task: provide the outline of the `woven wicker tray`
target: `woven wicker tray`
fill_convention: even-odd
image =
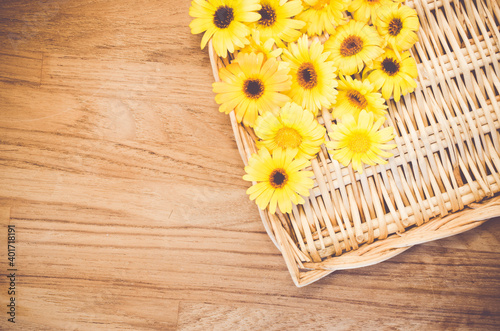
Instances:
[[[282,253],[293,280],[297,286],[305,286],[336,270],[361,267],[377,263],[397,255],[412,246],[467,231],[500,214],[500,7],[497,0],[419,0],[406,3],[418,12],[421,25],[418,35],[419,41],[411,51],[418,64],[418,86],[414,93],[406,96],[397,104],[392,100],[388,102],[390,122],[396,129],[397,149],[388,164],[367,168],[362,175],[330,159],[324,145],[311,167],[315,175],[315,186],[305,204],[295,207],[291,214],[271,214],[267,211],[259,211],[267,233]],[[237,145],[245,165],[251,154],[257,151],[252,130],[237,123],[232,112],[230,117]],[[210,43],[209,52],[215,80],[219,82],[218,69],[228,64],[227,60],[216,56]],[[329,111],[324,109],[317,119],[329,129],[332,119]]]

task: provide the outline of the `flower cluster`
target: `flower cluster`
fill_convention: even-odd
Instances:
[[[385,164],[392,155],[389,150],[395,149],[393,128],[385,123],[387,112],[386,100],[393,97],[396,102],[416,88],[417,66],[409,51],[418,40],[419,21],[415,10],[403,5],[401,0],[193,0],[189,13],[194,18],[190,25],[192,34],[204,33],[200,43],[203,49],[211,39],[214,52],[222,58],[228,58],[230,63],[219,71],[220,81],[212,84],[220,111],[227,114],[233,111],[237,121],[255,132],[257,151],[249,160],[243,179],[254,182],[247,192],[260,208],[274,213],[278,209],[285,214],[291,212],[294,204],[302,204],[314,186],[313,173],[305,170],[324,144],[331,158],[362,173],[365,165]],[[332,113],[333,123],[318,124],[317,116],[328,110]],[[330,128],[327,140],[326,127]]]

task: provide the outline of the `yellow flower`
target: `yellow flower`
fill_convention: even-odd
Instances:
[[[324,142],[325,132],[325,128],[318,123],[311,112],[294,103],[287,103],[280,111],[277,116],[270,112],[264,114],[258,118],[254,129],[255,133],[261,140],[256,143],[258,148],[265,147],[271,152],[278,148],[282,148],[288,150],[298,151],[295,158],[303,158],[311,159],[319,152],[321,144]]]
[[[275,42],[272,38],[267,39],[262,37],[259,31],[253,28],[250,40],[250,44],[245,46],[240,52],[245,53],[252,53],[250,52],[259,53],[263,53],[265,60],[272,58],[276,58],[281,55],[283,49],[279,48],[273,49]],[[280,63],[284,63],[281,60]]]
[[[260,15],[256,11],[261,9],[258,0],[193,0],[189,11],[189,15],[195,18],[189,25],[193,34],[205,32],[201,42],[202,50],[212,37],[213,47],[218,56],[226,57],[228,52],[233,53],[236,47],[241,48],[250,41],[246,38],[251,31],[243,22],[254,22],[260,19]]]
[[[292,79],[292,86],[288,94],[297,104],[311,111],[316,115],[318,110],[324,107],[330,107],[335,100],[336,91],[335,88],[337,86],[335,68],[332,61],[327,60],[329,53],[323,51],[323,45],[317,40],[312,42],[311,46],[308,48],[308,37],[305,35],[296,42],[289,44],[289,48],[285,49],[282,57],[284,61],[289,62],[290,72]]]
[[[395,53],[387,48],[385,54],[376,61],[374,62],[373,69],[369,74],[363,74],[369,81],[373,83],[376,89],[382,89],[382,95],[385,99],[389,99],[393,95],[396,102],[400,101],[400,96],[413,92],[417,85],[415,79],[418,75],[417,66],[415,61],[408,51],[401,53],[401,60],[399,60]]]
[[[301,196],[309,196],[309,190],[313,187],[314,183],[310,177],[314,174],[310,171],[304,171],[302,170],[311,163],[306,158],[294,159],[295,152],[291,150],[284,151],[280,148],[273,151],[272,156],[266,148],[262,148],[248,160],[248,164],[245,168],[246,175],[242,176],[244,180],[257,182],[246,191],[251,200],[255,200],[258,207],[262,210],[269,206],[270,213],[274,214],[278,205],[281,212],[289,214],[292,210],[292,204],[303,204],[304,200]]]
[[[354,19],[358,21],[367,22],[371,19],[372,23],[376,21],[378,11],[381,6],[392,3],[391,0],[353,0],[350,4],[348,9],[352,14]]]
[[[307,34],[311,36],[316,35],[322,35],[325,31],[331,34],[334,33],[336,27],[345,23],[346,19],[343,13],[347,8],[349,0],[302,0],[305,6],[305,10],[295,17],[307,23],[303,32],[307,30]]]
[[[351,75],[359,72],[363,69],[364,65],[371,66],[373,60],[383,54],[382,44],[383,40],[378,34],[374,27],[369,26],[362,22],[351,20],[348,24],[338,27],[335,32],[325,43],[325,49],[331,52],[330,58],[341,73],[345,75]]]
[[[419,30],[419,21],[416,11],[407,6],[395,3],[393,3],[380,7],[378,13],[378,18],[374,22],[380,35],[386,40],[392,49],[397,52],[410,49],[418,40],[418,36],[415,32]]]
[[[329,137],[333,140],[325,143],[333,159],[337,160],[345,166],[347,166],[351,163],[354,170],[362,173],[364,168],[363,163],[370,165],[383,164],[388,162],[382,158],[387,158],[394,155],[386,151],[394,149],[397,144],[388,144],[394,137],[394,129],[391,127],[380,129],[385,119],[383,116],[374,122],[373,114],[362,110],[357,120],[350,114],[343,115],[341,123],[331,125],[333,132],[329,133]]]
[[[349,76],[344,77],[340,76],[339,84],[337,88],[338,92],[336,104],[334,106],[332,114],[334,118],[340,118],[346,114],[351,114],[356,118],[357,118],[361,110],[365,109],[369,112],[373,113],[375,118],[383,117],[386,113],[387,106],[385,105],[385,101],[382,96],[374,86],[367,80],[360,81]]]
[[[237,58],[228,66],[220,69],[219,75],[222,82],[217,82],[213,83],[213,90],[216,94],[215,101],[220,105],[219,110],[228,114],[234,109],[237,121],[253,128],[256,119],[259,113],[263,113],[268,111],[277,112],[286,102],[291,101],[289,97],[280,92],[290,89],[291,83],[290,77],[288,74],[288,68],[280,69],[278,62],[273,57],[264,62],[264,55],[261,53],[257,54],[253,53],[238,53]]]
[[[252,26],[260,31],[261,37],[265,40],[273,38],[278,46],[279,47],[285,47],[284,42],[295,42],[301,35],[300,30],[305,24],[305,22],[291,18],[302,11],[302,5],[300,0],[261,0],[260,3],[262,7],[259,11],[261,18],[256,22]]]

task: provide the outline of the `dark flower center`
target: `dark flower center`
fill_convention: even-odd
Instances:
[[[259,11],[260,16],[261,14],[261,19],[257,22],[261,25],[268,27],[274,25],[274,24],[276,20],[276,13],[274,9],[271,6],[267,5],[262,5],[262,7]]]
[[[391,36],[397,36],[400,32],[403,26],[403,25],[402,21],[398,18],[393,18],[389,23],[388,27],[388,31]]]
[[[392,76],[398,73],[400,68],[400,64],[394,59],[390,58],[384,58],[384,59],[381,64],[383,69],[383,70],[387,75]]]
[[[228,27],[233,20],[234,18],[233,9],[227,6],[220,6],[215,12],[213,20],[215,26],[220,29],[224,29]]]
[[[342,41],[340,48],[340,53],[343,57],[352,56],[358,53],[362,50],[363,46],[363,42],[361,38],[357,36],[350,35]]]
[[[317,84],[317,74],[312,63],[307,62],[302,64],[301,64],[297,72],[297,76],[298,82],[301,87],[305,89],[310,89],[314,88]]]
[[[286,184],[288,180],[288,176],[285,171],[284,169],[275,169],[271,174],[269,179],[270,183],[273,188],[283,188]]]
[[[247,79],[244,83],[243,88],[245,95],[249,98],[253,99],[257,99],[261,97],[264,92],[264,86],[261,80],[259,79]]]
[[[346,94],[348,99],[352,105],[353,105],[359,109],[365,109],[367,105],[367,101],[365,97],[358,91],[354,90],[349,90]]]

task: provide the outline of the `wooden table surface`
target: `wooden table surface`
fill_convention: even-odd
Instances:
[[[210,86],[213,80],[207,52],[199,49],[200,37],[189,34],[188,0],[42,0],[0,1],[0,276],[0,330],[132,330],[311,329],[348,330],[368,328],[418,330],[443,329],[500,329],[500,223],[493,220],[467,233],[415,247],[390,260],[370,267],[337,272],[305,288],[295,288],[280,254],[266,234],[255,205],[244,194],[249,184],[241,179],[244,171],[227,116],[218,112]],[[15,225],[15,295],[9,295],[7,225]],[[15,324],[8,322],[9,299],[15,297]]]

